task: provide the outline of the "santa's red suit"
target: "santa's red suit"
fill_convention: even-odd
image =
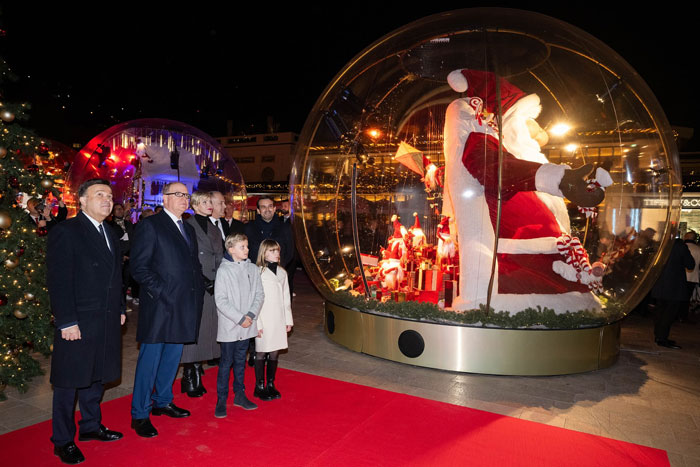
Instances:
[[[601,309],[601,304],[586,284],[590,274],[578,279],[557,248],[557,240],[570,232],[570,221],[559,185],[568,166],[549,164],[538,144],[530,135],[526,122],[537,117],[541,110],[539,97],[534,94],[528,95],[501,78],[503,156],[500,229],[497,258],[491,305],[494,309],[515,312],[531,307],[548,307],[558,312]],[[466,97],[457,99],[448,106],[444,133],[445,173],[443,215],[454,217],[460,255],[460,295],[454,305],[454,309],[467,310],[486,304],[491,272],[497,209],[498,183],[498,134],[492,116],[497,110],[495,76],[491,73],[472,70],[456,70],[447,79],[454,91],[465,92]]]

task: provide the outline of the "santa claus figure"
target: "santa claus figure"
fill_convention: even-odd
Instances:
[[[413,213],[414,218],[414,222],[413,226],[408,229],[410,234],[413,249],[425,244],[426,238],[421,226],[417,211]]]
[[[408,250],[405,239],[408,233],[406,229],[399,221],[397,215],[392,215],[391,220],[394,230],[392,236],[389,237],[388,242],[388,249],[391,254],[391,257],[397,259],[406,261]]]
[[[593,170],[589,164],[574,170],[567,165],[550,164],[540,150],[549,138],[535,121],[541,110],[539,96],[532,94],[528,95],[507,81],[489,72],[463,69],[451,72],[447,80],[452,89],[465,94],[447,107],[444,135],[445,171],[443,214],[453,218],[460,254],[460,294],[453,307],[459,310],[475,309],[486,304],[491,275],[495,234],[498,225],[498,243],[490,306],[497,311],[517,312],[527,308],[546,307],[559,312],[602,309],[600,302],[591,291],[599,277],[594,276],[585,252],[576,238],[570,236],[570,222],[564,198],[581,207],[596,207],[604,198],[604,187],[612,183],[609,173],[599,168],[593,180],[583,180]],[[494,115],[502,111],[501,136],[503,144],[501,174],[501,211],[498,219],[499,126]]]
[[[437,247],[437,254],[438,264],[442,267],[449,264],[453,264],[451,260],[456,256],[456,247],[450,232],[450,217],[446,216],[443,216],[437,228],[436,235],[438,240]]]
[[[399,290],[401,282],[404,278],[404,271],[401,264],[401,260],[395,253],[390,250],[382,250],[383,259],[379,263],[379,269],[377,275],[382,287],[390,291]]]

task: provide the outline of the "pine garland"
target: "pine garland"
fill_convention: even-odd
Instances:
[[[391,300],[383,302],[354,295],[346,291],[334,292],[329,301],[336,305],[364,312],[380,314],[405,319],[432,322],[442,324],[459,324],[482,327],[494,327],[506,329],[572,329],[601,326],[618,320],[623,317],[623,307],[621,303],[605,300],[605,314],[596,313],[588,310],[582,310],[557,314],[551,309],[545,307],[529,308],[513,313],[509,311],[495,311],[492,307],[488,314],[484,305],[477,309],[461,312],[450,311],[441,309],[433,303],[409,301],[400,303]]]

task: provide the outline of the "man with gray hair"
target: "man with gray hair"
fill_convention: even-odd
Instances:
[[[186,186],[178,181],[164,185],[163,191],[163,210],[159,213],[141,220],[136,227],[130,255],[132,275],[141,284],[137,337],[141,345],[136,368],[131,412],[133,428],[140,437],[153,437],[159,434],[150,421],[149,415],[164,415],[175,418],[188,417],[190,412],[173,404],[172,385],[176,375],[183,349],[183,344],[195,342],[198,335],[202,311],[204,288],[201,265],[198,259],[198,247],[196,234],[192,226],[183,222],[182,215],[188,208],[190,195]]]

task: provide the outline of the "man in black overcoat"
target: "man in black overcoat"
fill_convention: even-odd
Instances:
[[[173,404],[172,385],[176,375],[184,343],[194,343],[198,335],[203,303],[204,287],[195,231],[190,224],[182,222],[182,215],[189,206],[189,195],[186,185],[175,182],[164,185],[163,191],[164,211],[141,220],[136,226],[131,247],[130,264],[132,276],[140,283],[140,302],[137,333],[140,349],[135,375],[131,414],[132,426],[140,437],[152,437],[158,434],[148,415],[165,415],[176,418],[189,416],[190,412]]]
[[[280,244],[282,257],[279,262],[286,268],[294,256],[293,244],[291,242],[291,228],[290,224],[285,224],[275,213],[274,201],[269,196],[262,196],[257,203],[257,215],[254,221],[245,224],[245,234],[248,238],[249,250],[249,259],[253,262],[257,261],[259,247],[262,241],[266,239],[271,239]]]
[[[659,278],[652,289],[652,297],[656,298],[657,310],[654,332],[656,345],[678,350],[682,348],[669,338],[670,329],[682,306],[687,294],[686,269],[694,269],[695,261],[685,243],[680,238],[676,238],[666,263]]]
[[[64,463],[75,464],[82,462],[84,458],[74,441],[76,428],[74,417],[76,393],[80,402],[81,415],[79,441],[113,441],[121,438],[122,434],[105,428],[101,423],[100,400],[104,390],[104,384],[119,379],[121,371],[121,338],[120,327],[125,321],[125,308],[121,293],[121,258],[118,238],[103,221],[112,211],[112,191],[108,180],[94,179],[83,183],[78,192],[81,208],[77,216],[56,225],[49,233],[47,255],[47,281],[56,330],[51,365],[51,382],[54,386],[52,432],[53,451]]]

